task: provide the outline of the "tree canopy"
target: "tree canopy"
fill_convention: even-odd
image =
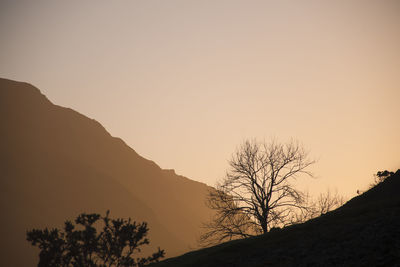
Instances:
[[[98,214],[89,214],[81,213],[75,220],[75,224],[70,221],[66,221],[62,230],[58,229],[47,229],[42,230],[34,229],[27,232],[27,240],[34,246],[38,246],[40,250],[38,266],[64,266],[62,267],[77,266],[101,267],[110,266],[143,266],[149,263],[157,261],[165,255],[164,250],[159,250],[148,257],[141,257],[134,258],[135,254],[139,252],[142,245],[150,244],[146,237],[149,230],[145,222],[140,223],[132,222],[131,219],[110,219],[108,210],[105,217]],[[100,233],[97,229],[101,229]]]

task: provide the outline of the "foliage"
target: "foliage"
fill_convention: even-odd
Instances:
[[[376,174],[372,175],[374,176],[374,181],[370,184],[369,185],[368,189],[370,189],[376,186],[384,181],[389,177],[395,174],[394,172],[386,170],[382,171],[378,171]],[[357,190],[357,194],[359,195],[365,192],[364,190]]]
[[[164,251],[159,249],[157,252],[146,258],[133,258],[134,252],[140,252],[140,246],[149,244],[149,240],[146,237],[148,232],[148,228],[145,222],[140,223],[132,222],[130,218],[128,220],[119,218],[115,219],[110,219],[108,210],[104,218],[98,214],[89,214],[81,213],[75,220],[75,225],[70,221],[66,221],[63,230],[47,228],[43,230],[34,229],[27,232],[27,240],[34,246],[38,246],[40,250],[38,266],[87,266],[91,267],[110,266],[143,266],[149,263],[157,261],[165,255]],[[99,222],[103,224],[101,233],[97,231]]]
[[[293,140],[285,144],[277,143],[276,141],[259,143],[255,141],[245,141],[233,155],[229,163],[230,167],[224,179],[217,185],[217,189],[209,191],[208,205],[211,209],[216,210],[216,214],[211,222],[204,224],[205,232],[200,238],[200,243],[207,245],[218,243],[228,240],[256,235],[268,232],[271,227],[282,227],[293,223],[293,219],[298,211],[306,208],[306,195],[294,187],[293,182],[301,174],[312,177],[312,173],[307,168],[315,162],[308,159],[308,154],[300,144]]]
[[[378,171],[374,176],[374,181],[370,186],[371,188],[377,185],[382,182],[387,178],[395,174],[392,172],[387,170],[383,170],[385,171]]]

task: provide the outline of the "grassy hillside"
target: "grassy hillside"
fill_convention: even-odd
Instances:
[[[212,267],[235,266],[343,266],[400,266],[400,170],[382,183],[361,195],[354,198],[338,209],[308,222],[272,232],[262,236],[229,242],[217,246],[188,253],[182,256],[166,260],[153,266],[155,267],[204,266]]]

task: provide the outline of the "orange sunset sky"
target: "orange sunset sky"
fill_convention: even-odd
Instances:
[[[72,108],[98,121],[114,136],[120,137],[141,155],[167,169],[174,168],[178,174],[212,185],[225,174],[228,159],[237,146],[246,138],[270,139],[274,137],[283,142],[292,137],[300,140],[318,162],[312,168],[318,179],[302,184],[314,194],[331,187],[347,197],[355,196],[357,189],[366,189],[377,171],[386,169],[396,171],[400,165],[400,1],[383,0],[337,1],[237,1],[233,0],[169,1],[98,0],[94,1],[32,1],[0,0],[0,77],[28,82],[36,86],[55,104]]]

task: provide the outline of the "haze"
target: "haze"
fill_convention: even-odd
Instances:
[[[396,1],[144,1],[2,1],[0,7],[0,77],[33,83],[54,103],[74,109],[100,122],[114,136],[119,136],[141,155],[156,162],[163,168],[173,168],[178,173],[211,185],[224,175],[230,155],[245,138],[268,139],[272,137],[284,141],[291,137],[301,140],[318,161],[313,170],[319,178],[306,185],[313,192],[334,188],[347,197],[355,195],[357,189],[364,189],[372,180],[372,174],[384,169],[397,170],[400,166],[400,126],[399,122],[400,108],[400,3]]]

